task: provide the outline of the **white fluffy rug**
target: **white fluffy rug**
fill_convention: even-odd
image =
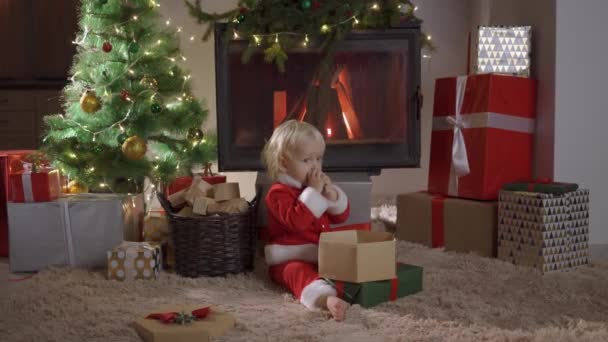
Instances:
[[[213,304],[235,315],[238,325],[219,341],[547,341],[608,341],[608,264],[594,265],[571,272],[542,276],[500,261],[469,255],[449,253],[403,242],[398,242],[398,261],[424,266],[424,292],[369,309],[353,306],[349,311],[345,322],[339,323],[328,319],[325,313],[307,311],[288,294],[268,281],[261,263],[253,274],[216,278],[187,279],[166,273],[158,281],[119,282],[105,280],[103,273],[80,270],[49,269],[11,287],[10,292],[0,294],[0,341],[139,341],[131,322],[162,304],[187,303],[204,305]],[[375,229],[382,229],[382,223],[375,221]]]

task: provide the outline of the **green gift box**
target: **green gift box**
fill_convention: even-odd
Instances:
[[[338,296],[351,304],[358,304],[365,308],[369,308],[385,302],[397,300],[396,299],[422,291],[422,283],[423,267],[399,263],[397,265],[397,277],[390,280],[375,281],[359,283],[346,282],[331,280],[330,281],[336,288]]]

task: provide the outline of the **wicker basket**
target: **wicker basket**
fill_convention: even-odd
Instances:
[[[159,193],[158,197],[161,204],[167,213],[170,229],[170,233],[175,249],[175,270],[177,274],[187,277],[212,276],[222,276],[228,274],[234,274],[253,270],[255,254],[255,245],[257,237],[255,227],[256,199],[250,203],[248,212],[231,214],[224,213],[205,216],[187,217],[178,216],[164,194]]]

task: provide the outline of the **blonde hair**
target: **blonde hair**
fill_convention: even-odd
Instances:
[[[266,168],[268,174],[272,180],[276,180],[280,171],[282,157],[292,157],[292,153],[298,145],[307,140],[312,140],[318,142],[325,148],[325,142],[323,137],[317,128],[308,123],[295,120],[288,120],[277,127],[268,141],[265,145],[262,152],[262,160]]]

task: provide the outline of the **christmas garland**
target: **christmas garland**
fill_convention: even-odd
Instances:
[[[245,39],[249,41],[248,48],[243,52],[242,59],[243,63],[247,63],[254,52],[263,49],[266,62],[275,63],[282,73],[288,58],[287,53],[290,49],[306,47],[313,44],[320,46],[324,59],[328,57],[336,43],[342,39],[345,34],[355,29],[379,29],[388,28],[403,22],[411,21],[422,22],[414,14],[416,7],[408,0],[352,0],[348,1],[340,0],[240,0],[237,7],[222,13],[210,13],[203,10],[199,0],[193,3],[185,1],[190,13],[200,24],[208,24],[202,40],[207,40],[213,31],[215,23],[227,21],[228,25],[227,35],[234,39]],[[421,32],[421,44],[423,48],[434,49],[429,36]]]

